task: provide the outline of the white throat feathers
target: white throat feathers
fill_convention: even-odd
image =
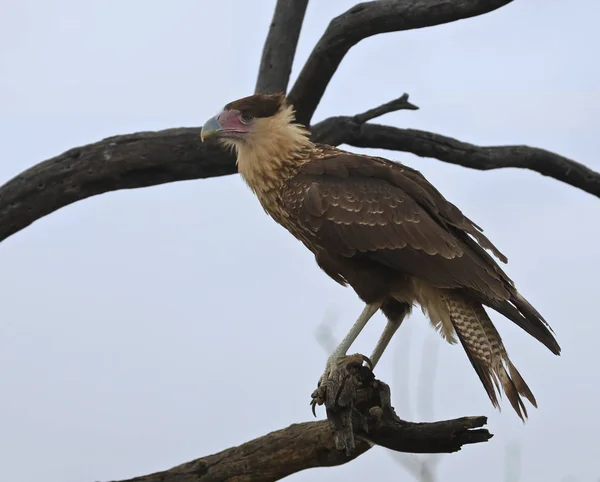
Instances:
[[[305,127],[294,122],[294,113],[293,106],[287,105],[271,117],[256,118],[250,132],[242,139],[223,139],[223,144],[236,150],[238,171],[251,190],[258,195],[265,193],[280,186],[292,172],[305,152],[314,146],[308,137],[310,133]]]

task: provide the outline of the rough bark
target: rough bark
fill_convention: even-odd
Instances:
[[[357,122],[355,117],[337,117],[327,119],[313,127],[313,139],[334,145],[346,144],[357,147],[383,149],[407,152],[423,157],[434,158],[445,162],[479,170],[489,170],[505,168],[514,168],[527,169],[558,180],[600,198],[600,174],[580,163],[543,149],[520,145],[490,146],[478,146],[435,133],[412,129],[404,129],[383,125]]]
[[[370,369],[361,365],[362,358],[357,362],[354,355],[347,358],[348,362],[340,366],[339,380],[343,379],[344,400],[348,403],[340,404],[339,389],[334,383],[328,386],[329,396],[323,391],[326,401],[328,420],[295,424],[216,454],[194,460],[161,472],[134,478],[123,482],[272,482],[309,468],[334,466],[347,463],[365,452],[375,444],[400,452],[425,453],[451,453],[460,450],[464,445],[485,442],[493,436],[485,429],[481,428],[488,420],[484,417],[468,417],[432,423],[410,423],[398,418],[391,405],[389,386],[376,379]],[[347,444],[351,439],[351,451]]]
[[[371,448],[372,444],[362,438],[356,441],[356,450],[350,455],[346,455],[344,451],[337,450],[328,420],[307,422],[292,425],[232,448],[176,466],[168,470],[120,481],[125,482],[222,482],[230,481],[241,482],[267,482],[276,481],[295,473],[311,468],[339,466],[353,460]],[[468,441],[481,436],[476,435],[478,428],[486,423],[486,417],[466,417],[457,419],[439,422],[415,424],[408,422],[397,430],[398,442],[416,448],[425,440],[429,443],[434,443],[449,447],[445,452],[451,453],[460,449],[459,444],[476,443]]]
[[[228,153],[200,141],[200,128],[186,128],[140,133],[111,137],[95,143],[71,149],[58,156],[31,167],[0,187],[0,241],[28,226],[36,220],[74,202],[96,195],[116,190],[145,187],[169,182],[220,176],[236,172],[235,160]]]
[[[351,456],[346,456],[344,452],[337,450],[327,420],[323,421],[295,424],[224,451],[188,462],[165,471],[125,480],[120,482],[240,482],[267,482],[279,480],[289,475],[306,469],[341,465],[350,461],[367,451],[371,447],[368,442],[360,441],[357,445],[357,451]]]
[[[28,226],[33,222],[65,206],[92,196],[117,190],[139,188],[173,182],[214,177],[237,173],[234,156],[214,146],[200,142],[200,128],[179,128],[153,132],[145,132],[111,137],[92,144],[74,148],[30,168],[0,187],[0,242]],[[550,177],[600,197],[600,174],[575,161],[542,149],[526,146],[477,146],[435,133],[362,122],[394,110],[413,110],[417,107],[408,102],[408,95],[353,117],[332,117],[312,126],[313,140],[334,145],[347,144],[352,146],[396,150],[479,170],[487,170],[511,167],[528,169]]]
[[[278,0],[263,49],[255,91],[257,93],[267,93],[286,92],[301,30],[307,6],[309,0]]]

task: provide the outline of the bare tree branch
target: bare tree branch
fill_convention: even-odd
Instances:
[[[255,91],[257,93],[265,93],[286,92],[300,34],[307,6],[309,0],[278,0],[263,49]]]
[[[487,421],[485,417],[467,417],[434,423],[411,423],[399,419],[391,406],[389,386],[375,379],[369,368],[352,365],[354,378],[352,395],[355,403],[347,408],[353,423],[343,428],[351,427],[355,437],[349,454],[338,443],[340,432],[336,430],[336,415],[327,407],[329,421],[320,421],[295,424],[230,449],[180,465],[169,470],[131,479],[121,482],[185,482],[234,481],[272,482],[308,468],[336,466],[347,463],[370,449],[374,444],[386,447],[394,451],[421,453],[456,452],[467,444],[486,442],[493,436],[485,429],[481,428]],[[334,396],[335,402],[339,401],[339,396]]]
[[[600,198],[600,174],[582,164],[546,150],[522,145],[498,146],[477,146],[438,134],[412,129],[404,129],[383,125],[367,123],[363,124],[357,123],[354,117],[332,117],[314,126],[312,130],[315,141],[334,145],[347,144],[357,147],[386,149],[407,152],[423,157],[435,158],[445,162],[479,170],[488,170],[504,168],[518,168],[531,170],[578,188]]]
[[[295,106],[298,121],[305,125],[310,125],[312,117],[331,79],[348,51],[363,39],[382,33],[415,29],[438,25],[485,14],[511,3],[512,0],[381,0],[359,4],[332,20],[325,32],[314,48],[289,94],[289,98]]]
[[[170,182],[226,175],[237,172],[234,156],[218,148],[201,142],[199,128],[184,128],[150,132],[144,132],[107,138],[99,142],[71,149],[60,155],[31,167],[0,187],[0,242],[35,221],[69,204],[95,195],[117,190],[145,187]]]
[[[227,175],[237,173],[234,156],[214,146],[200,142],[199,128],[181,128],[152,132],[144,132],[107,138],[96,143],[71,149],[60,155],[31,167],[0,187],[0,242],[28,226],[33,222],[69,204],[96,195],[116,190],[146,187],[165,183]],[[542,149],[525,146],[501,146],[481,147],[430,132],[357,122],[355,117],[333,117],[313,126],[313,140],[334,145],[346,144],[358,147],[379,148],[407,152],[478,170],[486,170],[511,167],[529,169],[558,180],[600,197],[600,174],[581,164],[559,155]]]
[[[368,441],[357,439],[355,452],[349,456],[336,449],[328,420],[295,424],[224,451],[188,462],[164,471],[121,481],[119,482],[195,482],[234,481],[271,482],[310,468],[338,466],[354,460],[372,447]],[[462,445],[483,442],[480,428],[486,421],[485,417],[466,417],[447,421],[417,424],[406,422],[407,425],[397,429],[397,435],[402,437],[402,443],[409,447],[413,444],[418,448],[427,440],[440,447],[447,447],[446,451],[450,453],[459,450]]]
[[[328,421],[323,421],[299,423],[268,434],[235,447],[230,448],[218,453],[191,461],[164,471],[121,481],[126,482],[211,482],[239,481],[266,482],[279,480],[293,473],[312,468],[338,466],[354,459],[371,448],[371,444],[365,441],[357,441],[357,451],[350,456],[336,449]]]
[[[418,110],[418,107],[408,101],[409,96],[406,92],[402,96],[387,103],[369,110],[363,113],[355,115],[354,118],[355,122],[362,124],[371,120],[389,113],[401,110]]]

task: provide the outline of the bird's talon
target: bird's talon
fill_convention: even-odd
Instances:
[[[362,355],[363,360],[368,366],[370,370],[373,370],[373,364],[370,358],[364,355]]]
[[[312,412],[314,417],[316,417],[316,406],[318,405],[322,405],[323,402],[319,399],[313,399],[311,402],[311,406]]]
[[[310,403],[313,415],[316,417],[316,407],[317,405],[321,405],[325,402],[324,397],[325,397],[324,393],[320,393],[324,390],[321,388],[322,389],[316,388],[311,395],[311,399],[312,399]]]

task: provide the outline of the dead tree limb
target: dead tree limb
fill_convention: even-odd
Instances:
[[[384,104],[368,110],[368,111],[353,116],[354,121],[359,124],[363,124],[371,120],[389,113],[401,110],[417,110],[420,108],[408,101],[409,97],[405,92],[402,96]]]
[[[31,167],[0,187],[0,241],[23,229],[36,220],[74,202],[96,195],[117,190],[145,187],[170,182],[227,175],[236,172],[235,161],[229,154],[212,146],[199,142],[200,128],[195,128],[171,129],[155,132],[147,132],[111,137],[95,143],[71,149],[53,158]]]
[[[580,163],[543,149],[520,145],[492,146],[478,146],[435,133],[412,129],[405,129],[384,125],[358,122],[356,117],[345,116],[329,118],[311,127],[314,141],[335,145],[346,144],[357,147],[384,149],[411,153],[421,157],[433,158],[449,163],[478,170],[490,170],[504,168],[518,168],[531,170],[578,188],[600,198],[600,174]]]
[[[237,173],[234,156],[217,147],[199,142],[200,128],[180,128],[153,132],[145,132],[111,137],[95,143],[71,149],[60,155],[31,167],[0,187],[0,242],[28,226],[33,222],[65,206],[92,196],[116,190],[140,188],[172,182],[228,175]],[[332,117],[312,126],[313,140],[334,145],[347,144],[353,146],[386,149],[411,153],[474,169],[485,170],[512,167],[533,170],[600,197],[600,174],[575,161],[542,149],[525,146],[478,146],[430,132],[361,122],[394,110],[416,108],[405,96],[356,116]]]
[[[263,49],[255,91],[257,93],[266,93],[287,92],[288,83],[307,6],[309,0],[278,0]]]
[[[513,0],[415,0],[411,1],[391,0],[383,0],[360,3],[332,20],[322,37],[318,41],[289,93],[289,98],[296,108],[297,121],[305,125],[310,125],[312,117],[323,96],[328,84],[345,56],[351,48],[366,38],[383,33],[396,32],[439,25],[488,13],[508,4]]]
[[[329,420],[295,424],[219,453],[188,462],[165,471],[130,479],[124,482],[214,482],[234,481],[271,482],[310,468],[337,466],[348,462],[367,451],[375,444],[400,452],[425,453],[451,453],[460,450],[464,445],[485,442],[493,436],[483,427],[488,420],[484,417],[468,417],[432,423],[413,423],[399,419],[391,406],[389,386],[375,378],[371,370],[362,365],[362,358],[348,357],[348,362],[341,366],[341,376],[351,378],[350,382],[345,385],[346,399],[351,405],[339,406],[336,392],[331,393],[327,411]],[[346,452],[348,440],[352,440],[352,449]],[[344,418],[344,413],[351,415]]]

